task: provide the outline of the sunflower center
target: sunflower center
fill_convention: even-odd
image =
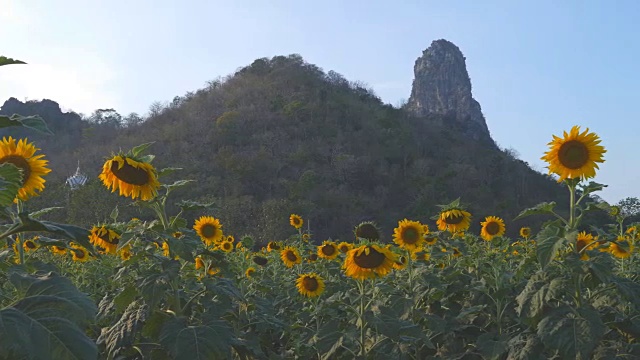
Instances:
[[[226,250],[230,250],[232,247],[231,243],[227,242],[223,243],[223,249]]]
[[[498,223],[496,222],[490,222],[486,225],[485,230],[488,234],[493,236],[498,234],[500,230],[500,227]]]
[[[345,253],[349,251],[349,247],[345,245],[343,245],[339,247],[339,250],[343,253]]]
[[[113,161],[111,167],[111,171],[119,180],[123,181],[128,184],[140,186],[148,184],[150,178],[148,173],[146,170],[132,166],[125,160],[123,165],[120,169],[117,161]]]
[[[268,261],[267,258],[262,257],[258,256],[255,256],[253,259],[254,263],[256,263],[258,265],[262,266],[266,265]]]
[[[576,248],[578,252],[580,252],[585,248],[587,244],[585,240],[581,239],[578,239],[576,243]]]
[[[77,249],[76,248],[75,253],[76,257],[80,259],[84,258],[86,255],[86,254],[83,250]]]
[[[464,219],[464,215],[452,215],[448,217],[447,217],[444,219],[445,223],[449,224],[450,225],[455,225],[461,223]]]
[[[361,268],[370,269],[376,268],[383,264],[383,263],[386,258],[384,254],[377,251],[372,247],[369,247],[369,252],[367,255],[364,251],[359,255],[355,255],[353,261],[354,259],[355,264]]]
[[[331,245],[324,245],[321,249],[322,253],[327,256],[331,256],[332,255],[336,252],[335,248]]]
[[[100,236],[102,237],[98,237],[103,241],[107,243],[112,244],[113,244],[117,245],[119,242],[119,237],[116,237],[110,240],[108,236],[104,237]]]
[[[216,232],[216,228],[214,225],[208,224],[206,224],[201,227],[201,229],[202,235],[206,238],[213,238]]]
[[[356,233],[356,237],[371,240],[375,240],[379,239],[379,233],[377,229],[373,224],[365,223],[366,224],[362,224],[357,228]]]
[[[561,145],[558,154],[558,158],[561,164],[566,167],[570,169],[579,169],[587,163],[589,159],[589,152],[587,146],[583,143],[579,141],[575,140],[571,140]]]
[[[410,227],[403,230],[402,234],[402,238],[405,244],[415,244],[419,239],[419,235],[418,231],[414,228]]]
[[[10,155],[0,159],[0,164],[7,163],[11,164],[22,170],[22,185],[24,186],[31,174],[31,168],[27,160],[20,156],[14,155]]]
[[[312,292],[317,290],[319,286],[319,285],[318,281],[314,278],[310,277],[304,277],[302,281],[304,288],[308,291]]]
[[[26,247],[27,247],[31,249],[35,249],[36,247],[35,243],[31,241],[26,241],[28,242],[25,242]]]
[[[296,254],[292,251],[287,251],[286,256],[286,257],[289,261],[293,262],[297,261],[297,258]]]
[[[309,260],[314,261],[316,261],[318,259],[318,255],[316,254],[310,254],[309,259]]]

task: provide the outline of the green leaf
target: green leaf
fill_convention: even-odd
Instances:
[[[21,213],[19,216],[21,223],[20,227],[18,228],[19,232],[31,231],[42,232],[48,232],[71,239],[76,243],[84,247],[95,256],[99,256],[92,245],[89,240],[90,231],[86,229],[77,226],[65,224],[61,224],[42,220],[31,219],[28,213]]]
[[[166,190],[172,190],[176,188],[185,186],[190,183],[195,181],[193,180],[180,180],[176,181],[172,184],[168,185],[164,184],[162,186],[166,188],[168,189]]]
[[[0,206],[3,207],[11,206],[18,195],[18,192],[22,185],[22,171],[14,165],[10,163],[0,164]]]
[[[523,336],[521,333],[509,340],[509,353],[506,359],[533,360],[545,360],[548,358],[544,356],[544,348],[538,338],[534,335]]]
[[[135,300],[138,295],[138,288],[132,285],[127,285],[124,289],[117,294],[113,299],[114,304],[116,313],[121,313]]]
[[[635,306],[637,306],[638,300],[640,297],[640,284],[637,282],[630,279],[619,277],[615,277],[612,281],[615,285],[620,294],[628,301]]]
[[[191,262],[195,262],[193,254],[196,246],[191,242],[184,241],[188,239],[186,237],[182,239],[177,239],[169,236],[166,240],[168,242],[170,251],[172,255],[176,255],[185,260]]]
[[[5,56],[0,56],[0,66],[15,64],[26,64],[26,63],[20,60],[9,58]]]
[[[167,167],[169,168],[164,168],[159,171],[158,172],[158,178],[169,175],[177,171],[182,170],[182,168],[172,167]]]
[[[112,222],[117,222],[117,218],[119,214],[119,210],[117,204],[114,209],[111,211],[110,216],[110,218],[114,221]]]
[[[84,332],[83,327],[94,319],[97,310],[95,305],[90,298],[78,291],[69,279],[59,276],[54,273],[38,276],[29,275],[16,272],[11,272],[9,279],[24,296],[13,305],[0,310],[0,358],[67,359],[97,359],[98,353],[96,345]]]
[[[536,238],[537,247],[536,249],[538,261],[543,268],[546,268],[556,255],[558,251],[565,242],[563,231],[559,226],[549,225],[539,232]]]
[[[179,207],[184,211],[193,210],[198,210],[211,208],[214,204],[213,202],[209,203],[202,203],[189,200],[183,200],[175,204]]]
[[[591,181],[586,185],[582,186],[581,185],[582,196],[586,195],[596,191],[600,191],[604,189],[607,185],[602,184]]]
[[[64,209],[64,207],[47,207],[49,208],[44,208],[34,212],[33,212],[28,215],[32,218],[38,218],[43,215],[47,214],[55,210],[62,209]]]
[[[148,142],[150,143],[145,143],[137,146],[131,149],[131,153],[133,156],[134,157],[139,157],[140,154],[144,152],[147,148],[151,146],[154,142]]]
[[[37,115],[29,116],[23,116],[15,114],[11,116],[0,115],[0,128],[13,127],[23,127],[35,130],[44,133],[53,135],[53,133],[47,126],[45,122],[41,117]]]
[[[557,278],[549,279],[545,272],[539,272],[531,276],[522,292],[516,298],[518,305],[516,309],[518,315],[527,317],[532,319],[535,323],[537,318],[542,315],[549,301],[560,298],[565,289],[566,282],[561,278]]]
[[[508,349],[507,342],[509,338],[507,336],[494,333],[486,333],[481,335],[477,338],[476,345],[478,350],[484,359],[500,359],[507,350]]]
[[[531,208],[525,209],[513,220],[517,220],[531,215],[540,214],[552,214],[554,209],[556,205],[556,202],[543,202]]]
[[[193,360],[216,359],[224,359],[231,358],[232,329],[223,321],[216,321],[200,326],[187,326],[186,318],[175,318],[166,322],[160,337],[160,342],[170,353],[175,360]]]
[[[556,309],[538,323],[537,334],[547,348],[557,350],[563,359],[590,359],[595,348],[599,343],[606,330],[598,312],[594,309],[590,307],[585,307],[577,309],[572,309],[566,305]]]
[[[110,358],[116,358],[120,355],[124,355],[125,351],[135,344],[136,336],[141,330],[148,315],[149,309],[147,305],[136,302],[132,302],[126,309],[118,321],[113,325],[105,329],[97,340],[97,343],[105,346]]]

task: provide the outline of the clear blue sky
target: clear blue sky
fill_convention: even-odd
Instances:
[[[541,172],[545,165],[540,159],[552,137],[575,124],[585,126],[598,133],[608,151],[595,180],[610,185],[600,196],[612,203],[628,196],[639,197],[640,172],[636,146],[640,127],[640,73],[637,69],[640,59],[640,1],[361,1],[212,1],[120,0],[100,1],[0,0],[0,54],[25,60],[30,65],[6,67],[0,73],[0,103],[12,95],[22,100],[48,98],[59,102],[64,108],[88,114],[97,108],[114,108],[122,114],[133,112],[145,114],[153,101],[169,102],[174,96],[203,87],[207,81],[229,74],[258,58],[297,53],[326,71],[334,70],[351,80],[367,82],[384,101],[395,105],[410,95],[414,61],[434,39],[446,38],[459,46],[466,57],[475,97],[480,103],[493,137],[501,147],[516,149],[522,159]]]

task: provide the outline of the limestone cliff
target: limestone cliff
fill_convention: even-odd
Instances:
[[[479,103],[472,96],[472,85],[466,67],[465,58],[459,48],[451,42],[441,39],[432,42],[431,46],[423,51],[423,55],[416,60],[414,68],[414,78],[411,95],[406,107],[409,112],[416,116],[422,117],[431,114],[445,115],[451,121],[467,136],[480,141],[488,141],[492,142],[488,128]]]

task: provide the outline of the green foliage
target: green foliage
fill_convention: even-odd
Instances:
[[[25,62],[18,60],[6,57],[7,56],[0,56],[0,66],[8,65],[13,64],[26,64]]]
[[[0,206],[4,207],[9,206],[14,202],[22,185],[22,171],[11,163],[0,164]]]
[[[54,134],[47,126],[43,119],[39,116],[24,116],[13,114],[15,115],[9,116],[0,115],[0,128],[17,127],[22,127],[38,131],[43,133],[50,134]]]
[[[14,272],[9,275],[9,280],[21,295],[19,299],[11,305],[0,310],[0,357],[8,359],[27,358],[42,359],[46,358],[83,359],[97,359],[98,353],[96,345],[83,331],[83,327],[93,321],[96,313],[96,308],[92,301],[84,294],[80,293],[70,280],[52,273],[39,275],[31,275]]]

